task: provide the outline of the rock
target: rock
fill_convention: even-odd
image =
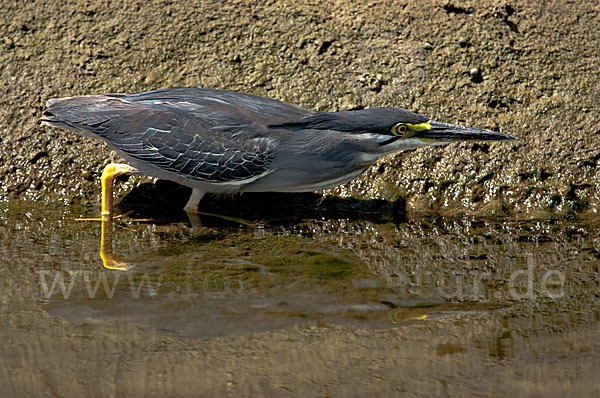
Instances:
[[[469,72],[470,77],[472,82],[476,83],[480,83],[483,82],[483,77],[480,69],[478,68],[471,68]]]

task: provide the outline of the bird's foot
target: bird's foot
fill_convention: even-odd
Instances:
[[[97,218],[99,217],[91,218],[80,218],[74,219],[77,221],[84,221],[107,222],[118,220],[124,220],[132,222],[150,222],[155,220],[151,218],[131,218],[127,217],[133,212],[129,211],[131,212],[124,213],[116,216],[112,216],[110,220],[107,220],[103,218]]]
[[[205,212],[197,210],[191,210],[193,211],[185,210],[188,217],[192,223],[192,225],[197,224],[199,220],[199,216],[207,216],[221,219],[227,221],[240,224],[252,228],[258,228],[261,224],[248,220],[236,217],[229,216],[212,213]]]
[[[193,189],[193,190],[189,199],[187,203],[184,208],[185,213],[192,213],[197,211],[198,209],[199,203],[206,193],[206,192],[197,189]]]

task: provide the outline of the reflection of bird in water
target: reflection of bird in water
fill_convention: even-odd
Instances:
[[[177,182],[194,189],[185,209],[189,211],[197,210],[199,202],[205,193],[250,192],[303,192],[328,189],[350,181],[362,173],[380,157],[393,152],[463,140],[513,140],[512,136],[488,130],[459,126],[432,121],[428,117],[399,108],[382,108],[337,112],[317,112],[282,102],[249,94],[214,89],[178,88],[135,94],[112,94],[50,99],[41,122],[50,126],[72,129],[86,136],[105,140],[128,164],[107,164],[102,176],[102,214],[104,219],[112,218],[112,182],[117,176],[126,173],[147,175]]]

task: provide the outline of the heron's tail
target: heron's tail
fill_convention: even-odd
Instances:
[[[49,99],[46,103],[46,109],[44,110],[42,118],[38,122],[43,125],[47,125],[52,127],[63,128],[69,128],[73,130],[74,126],[70,125],[66,120],[61,117],[61,111],[67,103],[78,97],[67,97],[65,98],[57,98]]]
[[[108,116],[106,111],[109,109],[114,109],[114,101],[125,95],[123,94],[108,94],[106,95],[95,95],[71,97],[49,99],[46,104],[46,109],[44,110],[42,118],[38,122],[43,125],[74,130],[86,136],[92,136],[98,131],[94,128],[107,120]]]

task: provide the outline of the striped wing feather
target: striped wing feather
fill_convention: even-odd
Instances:
[[[304,116],[310,112],[302,108],[272,100],[262,104],[258,102],[265,99],[251,95],[203,89],[188,90],[176,89],[131,95],[117,94],[77,97],[50,100],[42,122],[55,126],[74,129],[86,135],[98,136],[123,153],[168,171],[183,174],[186,178],[214,183],[235,182],[255,177],[265,173],[277,150],[277,142],[267,136],[264,121],[273,119],[283,121]]]

